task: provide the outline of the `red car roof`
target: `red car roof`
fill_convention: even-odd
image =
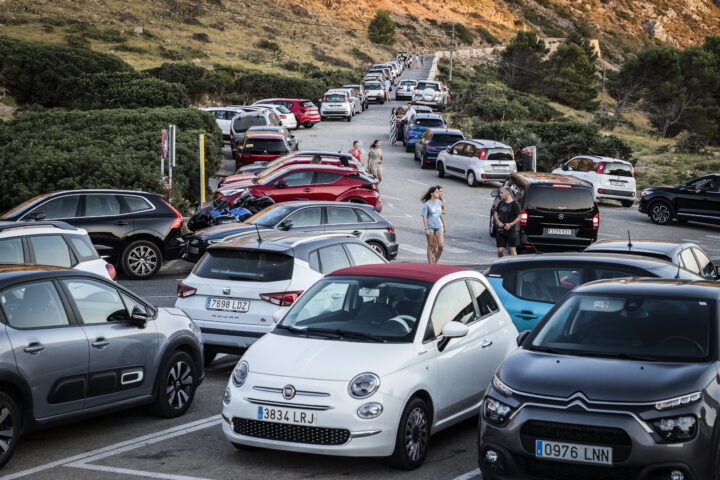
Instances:
[[[400,278],[422,281],[433,283],[450,274],[463,271],[472,272],[467,268],[458,266],[420,263],[391,263],[387,264],[363,265],[344,268],[336,271],[329,274],[329,276],[370,276]]]

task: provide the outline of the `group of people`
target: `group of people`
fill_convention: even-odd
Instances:
[[[416,55],[411,55],[403,56],[402,58],[405,64],[405,68],[410,69],[415,65],[416,70],[417,69],[424,65],[424,54]]]
[[[407,108],[400,107],[392,109],[390,119],[390,126],[389,139],[392,147],[396,146],[397,141],[402,141],[404,133],[405,126],[414,122],[416,114],[417,113],[410,102],[407,103]]]

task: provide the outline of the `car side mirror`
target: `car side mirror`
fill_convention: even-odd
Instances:
[[[273,313],[272,318],[274,323],[277,324],[281,321],[286,311],[282,309],[278,309]]]
[[[451,321],[442,326],[441,332],[442,338],[438,344],[438,350],[443,351],[446,347],[450,340],[454,338],[459,338],[463,337],[467,335],[469,331],[468,327],[464,324],[455,321]]]
[[[279,226],[281,229],[286,231],[290,230],[293,226],[293,222],[290,220],[284,220]]]
[[[138,326],[143,327],[147,324],[147,322],[149,315],[147,311],[144,307],[136,304],[133,308],[132,313],[130,319],[132,323]]]
[[[563,171],[567,171],[569,168],[567,164],[563,164],[562,163],[561,168]]]
[[[280,188],[284,188],[288,187],[288,185],[287,181],[281,180],[280,179],[277,183],[277,187]]]
[[[530,330],[525,330],[518,335],[516,339],[517,346],[521,346],[524,342],[531,332]]]
[[[500,192],[496,188],[496,190],[491,191],[490,195],[494,198],[498,197]]]
[[[37,221],[43,220],[47,217],[46,216],[44,212],[34,212],[36,213],[32,213],[26,217],[28,220],[32,220]]]

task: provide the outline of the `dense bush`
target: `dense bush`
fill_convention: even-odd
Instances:
[[[336,69],[332,70],[319,70],[311,72],[308,76],[310,79],[314,79],[322,83],[325,89],[336,88],[346,84],[356,84],[361,83],[361,78],[356,74],[350,70],[344,69]]]
[[[98,188],[141,189],[147,191],[162,192],[159,163],[161,130],[172,124],[177,125],[177,166],[173,172],[173,203],[185,208],[199,197],[198,153],[198,134],[205,133],[206,172],[216,172],[221,162],[222,135],[212,115],[195,109],[160,109],[106,110],[30,113],[0,125],[0,169],[4,172],[0,179],[0,210],[5,210],[20,202],[42,193],[63,189]]]
[[[498,38],[493,35],[490,31],[483,27],[476,27],[476,30],[485,42],[491,45],[498,45],[502,42]]]
[[[70,109],[91,110],[114,108],[150,108],[167,106],[171,107],[182,108],[189,106],[189,99],[182,85],[165,81],[139,73],[131,72],[117,72],[86,75],[66,79],[61,82],[56,105]]]
[[[455,23],[455,40],[459,43],[471,45],[474,40],[474,33],[462,24],[460,23]],[[440,28],[450,37],[452,33],[453,24],[449,22],[444,22],[440,24]]]
[[[178,83],[184,86],[186,91],[192,102],[199,102],[206,93],[212,95],[221,94],[224,90],[226,82],[224,77],[221,73],[198,66],[191,63],[163,63],[161,66],[146,70],[145,72],[166,82],[174,83]]]
[[[130,66],[117,57],[90,50],[49,45],[23,41],[0,36],[0,84],[8,89],[19,103],[34,103],[48,107],[56,106],[59,98],[64,96],[61,87],[64,79],[85,74],[133,71]]]
[[[291,98],[306,98],[313,101],[322,96],[325,90],[324,84],[316,79],[304,79],[265,73],[251,73],[237,77],[226,95],[230,102],[245,103],[250,103],[259,99],[264,98],[281,96]]]
[[[472,117],[476,117],[484,121],[499,121],[522,120],[548,121],[559,118],[563,115],[543,100],[537,97],[517,91],[490,85],[483,86],[473,83],[466,85],[455,93],[454,101],[451,105],[453,110]]]

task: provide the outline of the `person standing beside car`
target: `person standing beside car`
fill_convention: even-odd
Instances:
[[[442,199],[442,195],[443,191],[440,185],[430,187],[426,193],[420,199],[424,202],[421,213],[428,245],[427,250],[428,264],[438,263],[444,247],[444,234],[446,231],[446,227],[444,219],[444,203]]]
[[[368,155],[368,170],[374,177],[378,179],[378,185],[382,180],[382,167],[383,159],[382,152],[380,148],[380,140],[374,140],[370,148]]]
[[[507,187],[502,187],[499,192],[500,200],[493,216],[497,228],[496,241],[498,252],[498,257],[503,257],[505,248],[508,248],[512,256],[517,255],[517,233],[515,226],[520,222],[521,218],[522,209],[519,203],[515,201],[509,188]]]
[[[361,151],[359,148],[359,141],[355,140],[352,145],[352,149],[347,153],[349,153],[359,162],[361,162]]]
[[[385,98],[387,102],[391,101],[391,95],[390,97],[391,87],[391,83],[390,81],[387,77],[384,82],[385,88]]]

